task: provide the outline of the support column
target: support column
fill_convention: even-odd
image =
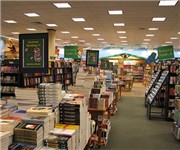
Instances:
[[[124,58],[119,58],[118,61],[118,67],[120,74],[120,75],[124,75]]]
[[[53,29],[47,29],[48,33],[48,61],[50,61],[54,60],[55,54],[55,35],[56,31]]]

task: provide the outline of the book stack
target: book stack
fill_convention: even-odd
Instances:
[[[26,110],[14,110],[16,111],[11,111],[13,112],[9,113],[9,117],[13,117],[22,118],[26,115]]]
[[[98,101],[98,109],[104,109],[108,107],[105,107],[105,99],[104,98],[100,98]]]
[[[15,119],[10,119],[6,118],[8,119],[0,119],[0,131],[8,131],[13,132],[14,128],[18,125],[20,121],[19,121]]]
[[[9,145],[12,143],[13,136],[13,132],[5,131],[0,131],[0,141],[1,145],[0,143],[0,149],[3,150],[7,150]]]
[[[42,125],[40,125],[28,123],[20,122],[22,123],[20,123],[15,127],[14,132],[14,142],[17,143],[27,144],[36,145],[38,147],[42,146],[43,144],[43,129]]]
[[[55,127],[52,131],[49,132],[52,133],[54,135],[69,137],[71,141],[71,148],[68,149],[76,150],[81,149],[80,147],[80,143],[79,138],[80,140],[80,135],[79,126],[77,125],[69,125],[63,124],[59,124],[56,126]]]
[[[98,98],[96,98],[90,97],[89,100],[89,108],[92,108],[97,109],[98,107]]]
[[[13,144],[9,145],[8,150],[39,150],[40,147],[36,147],[36,145],[27,144],[19,143],[11,143]]]
[[[52,148],[57,149],[68,150],[72,150],[71,144],[72,145],[71,141],[71,137],[59,135],[49,135],[48,138],[47,137],[44,141],[44,148]]]
[[[33,124],[37,124],[38,126],[38,124],[43,126],[43,133],[44,133],[43,137],[44,139],[47,138],[50,130],[50,126],[49,123],[50,125],[49,117],[47,116],[24,116],[26,117],[22,118],[22,122],[27,123]]]
[[[58,83],[42,83],[40,84],[39,84],[38,88],[38,92],[39,104],[48,105],[58,105],[59,103],[62,99],[62,92],[61,94],[62,85]]]
[[[173,122],[173,133],[176,139],[180,140],[180,128],[176,122]]]
[[[27,115],[32,116],[45,116],[49,117],[49,130],[53,129],[55,125],[55,118],[52,107],[48,107],[44,106],[45,107],[40,107],[36,106],[38,107],[33,107],[27,110]]]
[[[0,118],[7,118],[9,115],[9,109],[1,107],[0,108]]]

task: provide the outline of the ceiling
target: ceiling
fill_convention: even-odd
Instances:
[[[164,45],[173,45],[175,50],[180,50],[180,34],[176,34],[180,31],[180,2],[177,3],[176,6],[168,7],[159,7],[158,5],[159,1],[155,0],[147,1],[134,1],[136,0],[126,1],[119,0],[113,1],[68,1],[72,8],[59,9],[53,5],[53,2],[61,2],[59,1],[15,1],[1,0],[1,35],[16,38],[18,38],[18,35],[14,35],[10,32],[31,33],[36,33],[47,32],[47,29],[52,29],[56,30],[56,38],[61,40],[56,40],[56,44],[59,46],[65,46],[64,42],[70,42],[67,44],[76,44],[84,48],[90,47],[93,49],[99,49],[110,46],[113,47],[124,47],[128,49],[136,49],[144,47],[151,49]],[[122,10],[124,15],[109,15],[107,10]],[[166,20],[163,22],[153,22],[152,19],[154,17],[166,17]],[[39,17],[28,17],[23,14],[32,12],[36,13],[40,15]],[[74,22],[71,18],[83,18],[87,21],[83,22]],[[125,27],[115,27],[112,23],[121,23],[125,23]],[[2,20],[14,20],[18,22],[15,24],[8,24]],[[49,23],[53,23],[59,25],[56,27],[49,27],[45,25]],[[84,27],[92,27],[95,29],[92,31],[88,31],[84,30]],[[159,28],[159,31],[151,31],[147,28]],[[35,28],[37,31],[29,31],[25,28]],[[124,34],[119,34],[116,32],[121,30],[127,32]],[[61,31],[69,31],[71,34],[62,34]],[[146,34],[154,34],[154,37],[146,37]],[[178,37],[179,39],[174,40],[170,39],[172,37]],[[100,34],[99,37],[92,36],[92,34]],[[71,38],[71,36],[78,36],[79,38],[75,39]],[[125,36],[128,38],[124,39],[119,38],[121,36]],[[97,38],[102,38],[105,40],[97,40]],[[152,41],[144,41],[144,39],[149,39]],[[85,40],[85,42],[81,42],[78,40]],[[128,42],[121,42],[125,40]],[[171,43],[164,43],[166,42],[173,42]],[[142,44],[147,43],[149,44]]]

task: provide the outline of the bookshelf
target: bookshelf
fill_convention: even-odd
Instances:
[[[13,97],[17,96],[15,94],[15,86],[16,88],[19,84],[19,60],[11,59],[13,60],[8,59],[10,60],[2,60],[1,65],[1,98],[3,99],[9,97]]]
[[[134,66],[133,67],[133,71],[134,81],[137,82],[143,82],[144,74],[144,65],[143,64],[139,64]]]

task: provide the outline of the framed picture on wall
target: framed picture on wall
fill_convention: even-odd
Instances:
[[[86,66],[91,66],[98,67],[99,57],[99,51],[97,50],[87,50],[86,53]]]
[[[47,73],[48,71],[48,33],[37,33],[33,34],[20,34],[19,37],[19,54],[20,68],[20,72],[33,73],[37,72],[42,73]]]

